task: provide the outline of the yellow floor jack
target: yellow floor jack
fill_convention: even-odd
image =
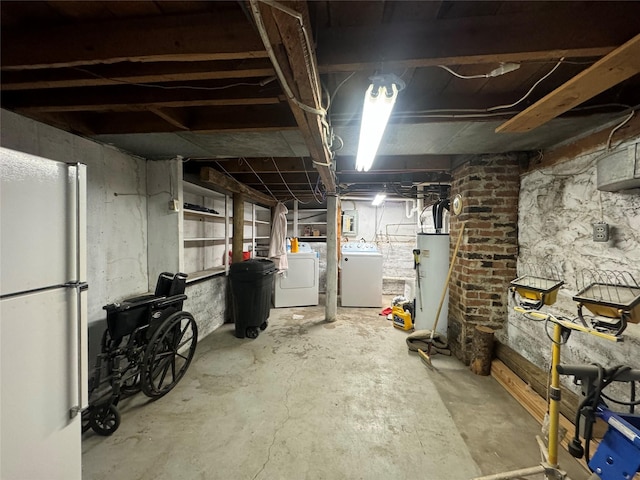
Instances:
[[[407,301],[401,304],[394,304],[392,307],[392,319],[394,327],[405,331],[414,330],[414,325],[413,320],[415,312],[415,301],[412,302]],[[420,264],[420,249],[413,249],[414,263],[414,269],[416,270],[416,274],[418,287],[418,292],[420,292],[420,272],[419,268]],[[420,294],[420,298],[421,310],[422,308],[422,298]]]
[[[392,308],[392,319],[394,327],[406,331],[413,330],[414,327],[411,308],[410,310],[411,303],[407,302],[407,303],[400,305],[394,305]]]

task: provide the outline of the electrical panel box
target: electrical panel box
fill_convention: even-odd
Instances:
[[[597,189],[599,190],[612,192],[616,191],[640,188],[640,145],[636,143],[599,159],[597,165]]]

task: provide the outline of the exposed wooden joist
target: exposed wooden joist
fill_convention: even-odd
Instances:
[[[220,106],[265,105],[277,104],[281,102],[278,88],[270,88],[267,94],[261,86],[241,86],[213,90],[215,86],[224,87],[224,84],[213,85],[212,90],[186,89],[164,89],[147,87],[124,86],[74,89],[69,88],[52,91],[48,90],[30,92],[6,92],[3,96],[3,103],[18,111],[25,112],[121,111],[140,111],[155,108],[179,108],[207,106],[216,107]]]
[[[302,172],[306,169],[310,174],[318,173],[313,169],[311,159],[305,156],[304,160],[299,157],[255,158],[251,157],[245,157],[243,162],[239,162],[237,158],[221,159],[216,159],[213,161],[223,163],[224,169],[230,173],[250,173],[254,172],[275,173],[279,171],[282,173],[291,173]],[[211,161],[211,159],[199,159],[199,161]]]
[[[166,62],[150,64],[137,64],[133,70],[130,64],[119,64],[95,66],[80,70],[74,69],[8,71],[3,72],[0,89],[4,91],[109,86],[136,83],[160,83],[202,81],[211,80],[249,78],[267,78],[274,75],[273,67],[267,59],[244,59],[240,60],[209,62]]]
[[[600,93],[635,75],[640,73],[640,33],[633,38],[585,70],[514,117],[498,127],[494,130],[499,133],[510,132],[527,132],[543,124],[592,98]]]
[[[225,175],[210,167],[203,167],[200,172],[200,180],[206,183],[218,186],[233,193],[243,194],[255,201],[264,205],[271,206],[275,206],[277,202],[273,198],[243,184]]]
[[[385,69],[423,67],[441,64],[454,65],[513,61],[550,60],[567,57],[603,56],[637,33],[637,21],[640,10],[637,6],[622,10],[618,5],[601,2],[578,11],[542,13],[533,18],[530,13],[460,18],[378,26],[374,29],[367,27],[322,28],[318,30],[318,62],[322,72],[350,71],[379,68],[382,61]],[[601,27],[604,20],[616,25],[615,29]],[[633,16],[632,10],[636,10],[638,14]]]
[[[175,109],[168,111],[166,109],[158,108],[151,108],[150,111],[166,121],[172,125],[179,129],[185,130],[189,130],[188,114],[187,116],[184,111]]]
[[[245,157],[243,162],[238,162],[238,158],[218,159],[197,159],[197,161],[216,161],[224,164],[224,169],[230,173],[251,173],[252,171],[270,173],[290,173],[303,172],[305,167],[310,173],[312,162],[308,157],[304,158],[304,166],[301,157],[289,157],[261,158]],[[414,172],[443,171],[447,172],[451,170],[453,156],[449,155],[379,155],[376,159],[373,173],[390,172]],[[334,159],[337,173],[355,172],[355,156],[338,156]]]
[[[554,49],[531,52],[495,53],[476,55],[457,55],[437,56],[399,60],[384,61],[385,69],[390,70],[404,71],[406,69],[411,69],[427,67],[434,67],[440,65],[452,66],[459,65],[492,65],[511,62],[520,63],[547,61],[551,63],[563,57],[570,58],[590,58],[604,56],[615,50],[616,46],[606,46],[577,49]],[[375,71],[380,65],[380,61],[352,61],[336,61],[319,64],[319,70],[321,74],[343,72],[366,71]]]
[[[298,103],[304,104],[316,109],[321,108],[319,79],[314,78],[314,70],[317,65],[313,45],[305,43],[303,28],[308,32],[312,32],[306,3],[301,1],[288,2],[287,7],[299,13],[302,19],[302,26],[299,19],[270,6],[251,0],[252,13],[260,30],[264,28],[264,37],[265,47],[271,47],[275,61],[280,66],[284,80],[288,84],[295,99],[288,98],[289,104],[311,156],[317,163],[315,164],[326,190],[330,193],[335,192],[335,182],[331,171],[328,166],[330,157],[325,141],[321,118],[317,115],[301,109]]]
[[[223,15],[208,14],[122,19],[102,22],[73,24],[48,28],[3,30],[1,50],[2,58],[2,70],[16,70],[65,67],[123,62],[200,61],[266,57],[264,45],[239,8],[237,13],[227,12]]]
[[[240,132],[279,131],[297,128],[287,104],[274,105],[213,107],[195,108],[190,110],[189,130],[193,132],[209,133],[218,132]],[[94,134],[160,133],[180,130],[157,117],[149,112],[107,112],[91,114],[93,118],[91,122]],[[43,118],[46,113],[31,114],[32,118]]]
[[[451,168],[453,156],[447,155],[402,155],[394,156],[386,155],[376,156],[373,173],[394,172],[398,172],[402,171],[407,172],[444,171],[449,172]],[[355,172],[355,156],[340,156],[336,158],[336,173]]]

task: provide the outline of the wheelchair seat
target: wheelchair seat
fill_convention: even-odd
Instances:
[[[119,303],[108,304],[103,307],[107,313],[107,327],[111,338],[117,346],[122,338],[132,333],[137,329],[149,325],[151,319],[160,316],[155,312],[161,312],[169,308],[175,311],[181,310],[184,300],[188,297],[184,294],[187,275],[183,273],[172,274],[168,272],[164,272],[159,275],[154,294],[150,294],[128,298]]]

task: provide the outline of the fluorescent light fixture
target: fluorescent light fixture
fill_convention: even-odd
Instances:
[[[373,82],[369,87],[365,95],[356,164],[356,171],[368,171],[371,167],[377,151],[399,91],[404,88],[404,82],[394,75],[381,75],[370,78]]]
[[[384,193],[378,193],[372,202],[371,206],[377,206],[381,205],[386,197],[386,194]]]

